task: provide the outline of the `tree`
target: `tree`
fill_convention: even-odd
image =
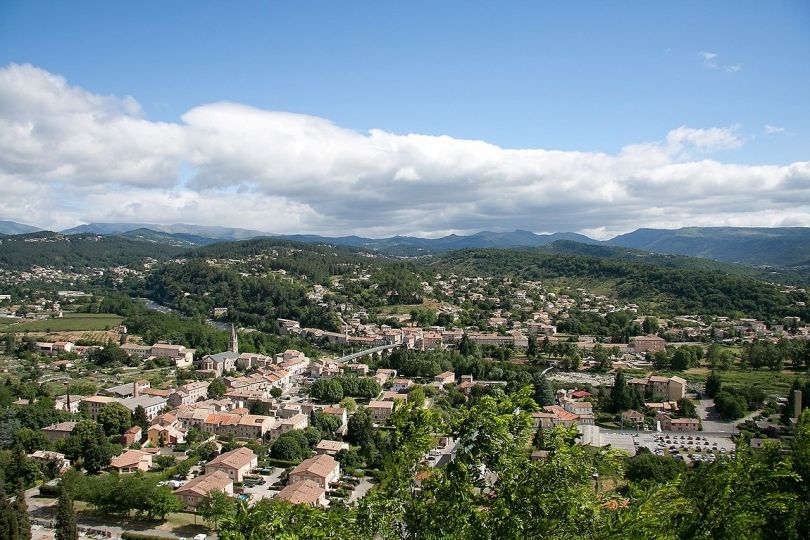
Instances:
[[[310,395],[316,400],[329,403],[336,403],[341,401],[344,396],[344,391],[340,381],[337,377],[331,377],[333,378],[321,379],[314,382],[310,389]]]
[[[611,410],[614,412],[620,412],[629,409],[632,405],[632,397],[626,383],[626,379],[622,370],[618,370],[616,373],[613,386],[610,393],[610,400]]]
[[[271,388],[270,393],[273,398],[278,399],[282,396],[283,392],[280,388],[276,387],[272,387],[274,388]]]
[[[529,359],[533,359],[537,357],[539,351],[538,348],[537,339],[535,334],[530,334],[528,338],[527,356]]]
[[[414,404],[415,406],[420,407],[424,406],[425,401],[426,397],[425,391],[421,385],[417,385],[410,389],[408,393],[408,401]]]
[[[28,454],[32,453],[37,450],[43,450],[49,448],[50,444],[46,436],[41,431],[37,431],[24,427],[18,430],[14,436],[15,444],[21,445]]]
[[[645,334],[653,334],[657,333],[660,327],[658,319],[654,317],[646,317],[642,324],[642,329]]]
[[[305,436],[296,433],[295,431],[291,431],[280,436],[271,446],[270,455],[274,458],[286,461],[300,461],[310,456],[309,442]]]
[[[104,431],[107,436],[115,436],[120,435],[132,425],[132,412],[125,406],[117,402],[111,402],[103,405],[100,409],[97,416],[97,422],[103,427]]]
[[[720,415],[727,419],[734,420],[743,417],[747,409],[747,403],[743,397],[732,393],[726,390],[722,390],[714,397],[715,408]]]
[[[159,517],[161,520],[165,519],[166,514],[170,513],[177,512],[183,509],[183,505],[177,497],[175,496],[170,488],[163,486],[159,486],[152,490],[146,498],[146,509],[149,518]]]
[[[319,429],[324,437],[333,434],[340,426],[341,421],[337,416],[319,411],[313,411],[310,417],[310,425],[315,428]]]
[[[60,443],[62,450],[71,461],[82,460],[84,468],[92,475],[108,466],[115,452],[115,448],[109,441],[100,425],[92,421],[82,421],[77,424],[69,437]]]
[[[645,448],[637,453],[637,455],[627,460],[627,465],[625,476],[628,480],[635,482],[650,481],[662,484],[674,479],[681,474],[686,473],[686,467],[683,461],[679,461],[665,456],[658,456],[653,454]]]
[[[24,491],[21,487],[16,491],[15,501],[13,507],[16,513],[18,526],[19,536],[21,540],[31,540],[31,525],[28,513],[28,509]]]
[[[148,430],[149,424],[146,413],[145,408],[138,404],[132,414],[132,420],[131,425],[141,427],[143,433],[146,433]]]
[[[550,381],[545,376],[535,373],[534,378],[534,399],[537,404],[542,407],[556,404],[555,403],[555,393]]]
[[[224,493],[219,491],[211,491],[200,502],[197,507],[197,512],[205,521],[214,525],[215,530],[225,517],[232,514],[235,510],[235,500]]]
[[[207,390],[207,394],[210,399],[217,399],[222,397],[225,393],[227,389],[221,378],[215,378],[209,385]]]
[[[720,392],[722,386],[722,382],[720,376],[713,370],[707,379],[705,386],[705,392],[708,397],[713,398]]]
[[[346,437],[346,441],[359,446],[365,446],[372,440],[374,431],[373,422],[370,413],[367,408],[360,408],[348,421]]]
[[[350,413],[354,412],[357,407],[356,401],[351,397],[346,397],[340,401],[340,407],[344,408]]]
[[[73,502],[70,494],[67,489],[61,489],[58,501],[55,532],[55,540],[78,540],[78,533]]]
[[[14,507],[10,502],[4,491],[0,488],[0,540],[18,540],[21,538],[20,533],[20,527],[17,513]]]

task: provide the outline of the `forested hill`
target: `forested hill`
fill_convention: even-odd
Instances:
[[[560,240],[548,245],[532,249],[540,253],[567,255],[578,255],[621,260],[633,263],[642,263],[671,268],[708,271],[757,279],[762,281],[803,286],[810,285],[810,272],[796,270],[784,267],[772,267],[764,268],[747,265],[724,262],[704,258],[675,254],[661,254],[638,249],[602,244],[587,244],[566,240]]]
[[[377,255],[354,248],[307,244],[272,238],[263,238],[243,241],[219,243],[187,251],[182,257],[190,259],[216,259],[238,262],[243,265],[249,265],[252,271],[281,271],[288,272],[315,282],[325,284],[330,276],[345,274],[370,265],[373,259],[384,260]]]
[[[70,269],[103,268],[115,266],[141,266],[148,257],[159,260],[170,258],[182,252],[182,248],[150,242],[137,241],[119,237],[108,237],[96,235],[74,235],[68,236],[51,232],[39,232],[35,233],[0,237],[0,268],[12,270],[27,270],[34,266],[51,267],[62,269]]]
[[[711,271],[667,267],[645,262],[630,262],[622,260],[574,255],[561,255],[526,251],[488,250],[458,251],[434,257],[424,262],[431,268],[444,273],[451,272],[472,275],[508,276],[530,280],[550,280],[563,278],[573,285],[580,284],[588,286],[598,285],[622,300],[653,303],[661,312],[673,314],[694,313],[725,315],[739,313],[772,320],[795,314],[804,318],[810,316],[809,308],[795,306],[796,301],[808,302],[807,294],[803,292],[784,293],[777,287],[754,279]]]
[[[736,263],[788,267],[805,270],[810,269],[810,228],[798,227],[766,228],[717,227],[688,227],[675,230],[641,229],[609,240],[608,244],[663,253],[672,253]]]

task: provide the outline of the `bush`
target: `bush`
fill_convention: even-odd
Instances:
[[[128,532],[124,531],[126,532],[122,532],[121,539],[124,540],[166,540],[166,537],[162,536],[152,535],[142,533]]]

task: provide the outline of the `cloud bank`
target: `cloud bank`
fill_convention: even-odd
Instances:
[[[538,149],[508,149],[477,140],[418,134],[397,134],[379,130],[356,132],[319,117],[265,110],[228,102],[206,104],[188,110],[177,123],[149,121],[134,98],[98,95],[69,84],[63,77],[29,65],[11,65],[0,70],[0,217],[57,229],[91,221],[189,223],[243,227],[277,233],[361,234],[371,236],[398,234],[435,235],[483,230],[581,231],[601,238],[643,226],[669,228],[687,225],[810,226],[810,161],[779,165],[743,165],[718,162],[707,157],[713,152],[737,148],[745,143],[736,126],[698,129],[680,125],[660,140],[629,145],[616,154]]]

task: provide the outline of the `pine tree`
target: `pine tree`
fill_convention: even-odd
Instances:
[[[63,488],[60,493],[56,519],[56,527],[55,540],[78,540],[78,533],[72,499],[67,490]]]
[[[631,399],[632,399],[628,392],[626,381],[622,370],[618,370],[615,376],[614,383],[610,393],[610,397],[611,407],[614,412],[620,412],[629,408]]]
[[[545,376],[540,376],[534,381],[535,393],[534,397],[537,404],[542,407],[555,404],[555,394],[550,382]]]
[[[20,536],[19,525],[16,512],[5,493],[5,491],[0,486],[0,540],[20,540]]]
[[[707,379],[705,386],[705,391],[706,395],[713,398],[720,391],[722,384],[720,377],[715,371],[712,371],[710,375]]]
[[[22,540],[31,540],[31,525],[28,514],[28,509],[23,488],[18,488],[16,495],[16,499],[14,507],[16,514],[19,532],[19,538]]]

